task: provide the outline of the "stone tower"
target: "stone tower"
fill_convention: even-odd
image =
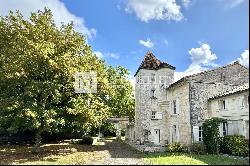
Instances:
[[[135,75],[136,80],[135,87],[135,127],[134,138],[141,143],[165,144],[165,139],[163,133],[162,136],[160,132],[164,130],[164,124],[166,124],[164,116],[166,115],[166,109],[164,105],[167,99],[166,89],[174,80],[174,73],[175,67],[159,60],[154,56],[152,52],[148,51],[145,56]]]

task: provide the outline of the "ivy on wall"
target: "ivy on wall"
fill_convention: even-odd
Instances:
[[[203,142],[206,147],[207,152],[211,154],[218,154],[219,152],[220,137],[219,128],[220,123],[226,122],[226,119],[219,118],[215,117],[213,117],[213,118],[205,120],[202,127],[203,127]]]

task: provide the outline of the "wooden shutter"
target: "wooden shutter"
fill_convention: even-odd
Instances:
[[[199,140],[199,126],[193,126],[193,138],[194,142],[198,142]]]
[[[176,114],[179,114],[180,112],[180,108],[179,103],[180,105],[179,98],[176,98]]]
[[[157,112],[156,115],[157,120],[158,119],[162,119],[162,112]]]

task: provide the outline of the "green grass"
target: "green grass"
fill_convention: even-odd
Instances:
[[[11,165],[15,164],[22,165],[74,165],[84,164],[88,162],[95,161],[103,160],[105,156],[102,152],[101,146],[95,146],[71,144],[65,143],[59,144],[45,144],[41,146],[42,152],[38,154],[33,154],[31,151],[33,146],[27,145],[0,145],[0,165]]]
[[[248,159],[244,159],[229,157],[218,155],[197,155],[191,154],[177,153],[175,154],[151,154],[145,155],[145,160],[153,164],[168,165],[213,165],[249,165],[249,161]]]

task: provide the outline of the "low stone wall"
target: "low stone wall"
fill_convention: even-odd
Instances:
[[[125,142],[134,148],[142,152],[147,152],[151,153],[156,152],[163,152],[165,151],[165,147],[160,146],[142,145],[137,144],[127,141]]]

